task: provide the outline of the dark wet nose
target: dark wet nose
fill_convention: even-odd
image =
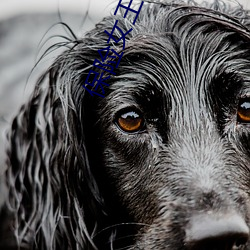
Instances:
[[[222,215],[210,214],[205,214],[192,217],[186,231],[186,237],[185,242],[188,250],[243,250],[248,240],[249,236],[249,229],[246,223],[240,215],[234,214],[226,214]]]

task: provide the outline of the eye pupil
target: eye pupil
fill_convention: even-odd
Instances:
[[[239,104],[237,114],[237,118],[238,122],[246,123],[250,123],[250,98],[248,101],[248,99],[246,100],[242,100]]]
[[[135,119],[139,117],[139,115],[133,111],[126,113],[121,115],[121,118],[126,119]]]
[[[143,126],[143,119],[139,114],[134,111],[130,111],[128,112],[122,113],[119,117],[117,121],[117,124],[123,131],[132,133],[141,130]]]
[[[250,109],[250,102],[245,102],[241,104],[240,107],[243,109]]]

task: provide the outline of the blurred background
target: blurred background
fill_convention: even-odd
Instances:
[[[34,84],[45,69],[49,67],[54,58],[60,53],[60,49],[55,51],[47,56],[32,70],[39,58],[45,51],[49,47],[57,42],[63,42],[64,40],[54,36],[69,34],[61,25],[54,25],[61,21],[67,23],[77,36],[81,35],[92,28],[99,21],[105,16],[110,14],[112,9],[117,5],[118,1],[110,0],[0,0],[0,176],[4,169],[4,163],[5,159],[4,155],[6,143],[6,130],[10,125],[13,117],[18,111],[21,105],[27,99],[34,87]]]
[[[63,40],[52,36],[57,35],[64,35],[68,32],[60,25],[53,25],[61,21],[67,23],[73,30],[76,35],[81,35],[92,28],[99,21],[105,16],[110,14],[117,5],[119,0],[0,0],[0,175],[4,168],[4,154],[6,129],[10,126],[13,115],[17,112],[21,104],[25,101],[32,90],[39,75],[49,66],[60,50],[50,53],[32,72],[32,70],[38,59],[50,45]],[[250,9],[250,0],[223,0],[232,4],[242,4],[245,8]]]

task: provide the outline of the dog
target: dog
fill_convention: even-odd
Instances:
[[[125,18],[123,10],[119,15],[107,17],[83,37],[70,41],[66,50],[54,62],[36,84],[33,94],[14,119],[8,135],[9,147],[7,151],[7,170],[5,176],[8,193],[5,203],[1,210],[1,249],[63,249],[104,250],[108,249],[147,250],[199,250],[210,249],[231,250],[240,249],[249,250],[250,202],[250,15],[240,6],[233,7],[220,1],[213,2],[200,5],[192,1],[154,2],[145,2],[134,24],[135,13],[130,12]],[[126,34],[125,47],[122,51],[122,42],[110,42],[110,48],[123,54],[118,66],[102,88],[84,84],[95,59],[100,57],[99,50],[106,49],[108,37],[104,30],[111,31],[117,19],[121,30]],[[107,66],[102,69],[96,67],[96,71],[107,76]],[[121,33],[117,30],[114,35],[118,41],[121,37]],[[105,93],[104,98],[89,92],[93,90],[100,94]]]

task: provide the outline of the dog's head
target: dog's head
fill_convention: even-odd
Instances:
[[[249,172],[250,148],[250,33],[248,29],[249,17],[243,10],[223,7],[216,1],[210,9],[180,4],[145,4],[134,25],[134,15],[109,17],[105,19],[83,39],[74,42],[74,46],[59,57],[38,86],[33,98],[23,110],[23,117],[36,117],[23,124],[17,118],[13,124],[12,146],[10,156],[11,173],[15,176],[21,173],[14,184],[9,181],[12,194],[19,201],[20,192],[24,200],[16,205],[23,235],[27,239],[33,235],[22,222],[28,222],[30,228],[39,233],[43,246],[56,245],[62,240],[66,246],[80,245],[84,249],[94,249],[94,243],[101,249],[112,249],[119,246],[125,249],[239,249],[243,248],[248,239],[250,220]],[[110,45],[113,50],[123,52],[123,56],[113,75],[106,81],[109,86],[97,89],[101,95],[105,90],[105,97],[92,96],[84,84],[94,60],[100,56],[98,50],[107,47],[107,35],[104,30],[111,31],[117,18],[124,33],[133,28],[126,36],[126,45],[124,51],[120,43]],[[38,202],[43,204],[36,219],[33,211],[38,208]],[[24,149],[22,153],[12,150],[17,145]],[[24,125],[28,129],[17,138]],[[16,167],[16,162],[25,162],[22,166]],[[48,201],[53,197],[52,208]],[[48,234],[55,229],[56,235]],[[121,38],[118,31],[116,37]],[[104,77],[108,76],[106,69]]]

